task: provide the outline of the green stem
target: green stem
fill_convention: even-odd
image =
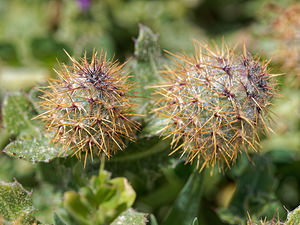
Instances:
[[[124,156],[116,157],[110,160],[110,162],[117,162],[128,161],[132,161],[147,157],[148,157],[151,155],[161,152],[165,150],[168,145],[169,147],[169,141],[160,141],[155,145],[154,145],[150,148],[145,151],[142,151],[137,153]]]
[[[100,162],[99,174],[100,174],[104,171],[105,163],[105,156],[106,155],[102,154]]]

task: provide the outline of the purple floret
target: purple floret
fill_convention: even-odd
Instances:
[[[78,7],[83,11],[87,11],[90,7],[90,3],[91,4],[90,0],[77,0]]]

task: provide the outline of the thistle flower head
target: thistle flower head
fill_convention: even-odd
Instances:
[[[229,48],[223,41],[222,48],[213,47],[197,42],[195,46],[195,55],[190,57],[184,54],[180,55],[171,54],[175,57],[176,66],[162,71],[165,82],[157,87],[157,93],[160,97],[154,110],[160,117],[166,118],[168,122],[163,131],[167,137],[173,136],[171,144],[173,148],[171,154],[180,150],[186,157],[186,162],[197,160],[197,165],[201,170],[206,166],[214,167],[217,163],[221,169],[224,164],[229,167],[236,159],[238,154],[249,149],[256,151],[259,144],[258,132],[263,129],[267,134],[272,130],[267,126],[269,119],[268,107],[275,92],[273,78],[267,68],[269,62],[260,62],[260,57],[252,57],[245,48],[243,54],[236,53],[235,49]]]
[[[281,223],[279,218],[279,214],[277,210],[274,214],[273,218],[269,221],[268,221],[266,216],[265,218],[260,220],[259,222],[257,221],[253,221],[251,218],[249,213],[247,213],[248,215],[247,225],[283,225],[287,223]]]
[[[64,144],[60,154],[72,153],[81,159],[81,154],[85,154],[85,163],[89,153],[92,159],[94,154],[100,156],[103,152],[108,158],[118,149],[123,149],[125,145],[123,139],[134,140],[134,134],[138,127],[138,123],[130,119],[131,114],[130,111],[133,105],[133,100],[130,95],[132,84],[128,80],[128,75],[122,71],[124,64],[120,64],[116,61],[108,60],[105,54],[101,52],[99,58],[94,51],[90,62],[88,62],[86,55],[78,61],[68,55],[73,65],[71,66],[61,65],[59,71],[56,71],[58,78],[49,80],[49,86],[42,90],[44,94],[40,103],[43,113],[37,117],[42,119],[45,123],[46,129],[53,134],[52,142]]]

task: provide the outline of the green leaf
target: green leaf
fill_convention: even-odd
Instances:
[[[9,143],[10,135],[6,129],[1,129],[0,127],[0,149],[4,149],[5,146]]]
[[[90,205],[95,208],[99,205],[99,198],[97,198],[96,194],[94,194],[92,189],[89,187],[85,187],[83,188],[82,188],[80,192],[84,197],[83,201],[85,201],[85,205],[86,204]],[[100,189],[102,189],[101,187]]]
[[[64,194],[64,205],[68,212],[75,218],[83,224],[92,224],[90,220],[89,222],[89,217],[90,211],[88,207],[83,203],[79,194],[73,191],[69,191]]]
[[[163,225],[172,225],[176,224],[187,225],[191,225],[198,213],[200,205],[202,193],[203,180],[204,178],[203,174],[203,170],[201,174],[196,169],[190,176],[187,182],[181,191],[175,203],[173,208],[163,223]]]
[[[115,178],[110,181],[109,183],[113,185],[117,190],[116,196],[115,197],[115,201],[120,202],[117,204],[126,204],[126,208],[128,208],[132,206],[135,200],[136,196],[136,194],[134,190],[131,186],[126,178],[124,178],[118,177],[120,178]]]
[[[111,224],[112,225],[123,225],[127,224],[134,225],[146,225],[147,221],[146,216],[146,214],[137,212],[131,208],[129,208],[118,216]]]
[[[299,225],[300,223],[300,206],[297,207],[297,208],[290,212],[288,214],[286,225]]]
[[[192,225],[199,225],[198,218],[197,217],[193,220]]]
[[[116,176],[126,176],[133,185],[135,187],[139,185],[142,189],[153,185],[155,182],[162,174],[161,168],[167,166],[172,158],[168,156],[170,149],[170,140],[162,140],[157,136],[149,138],[138,138],[138,141],[134,143],[130,143],[127,148],[123,151],[119,151],[115,156],[106,162],[106,169],[112,172]]]
[[[38,174],[41,180],[45,181],[53,186],[57,189],[64,191],[72,189],[75,190],[79,189],[81,187],[85,186],[88,182],[91,175],[87,170],[87,168],[83,168],[82,162],[81,164],[76,157],[69,157],[65,158],[57,158],[53,159],[50,163],[40,163],[37,165],[38,169]]]
[[[180,163],[176,162],[176,159],[174,162],[167,167],[161,169],[163,173],[163,175],[166,179],[166,182],[165,182],[161,184],[146,195],[142,196],[139,196],[138,204],[139,203],[147,205],[153,209],[157,209],[163,205],[166,205],[171,203],[175,201],[174,200],[178,195],[182,189],[184,185],[184,181],[180,179],[180,177],[176,174],[175,170],[179,168]],[[186,166],[186,168],[188,167],[190,166]]]
[[[33,213],[35,210],[32,204],[32,193],[28,192],[16,181],[12,183],[7,183],[0,181],[0,216],[2,216],[5,224],[11,224],[16,221],[22,224],[33,224],[34,220]]]
[[[169,123],[169,119],[166,119],[158,118],[155,116],[153,116],[148,119],[147,123],[144,128],[142,134],[145,137],[159,136],[164,128],[167,127],[168,123]]]
[[[107,181],[107,183],[102,185],[98,188],[97,194],[96,194],[99,199],[99,191],[104,189],[101,199],[102,199],[100,203],[98,208],[97,213],[93,213],[99,215],[95,219],[95,221],[102,221],[104,224],[104,221],[110,222],[118,216],[122,212],[133,205],[136,196],[135,192],[131,186],[128,182],[126,178],[117,177],[111,180]],[[111,190],[108,192],[107,187]],[[106,191],[106,197],[104,195]]]
[[[130,65],[132,72],[134,76],[134,81],[138,84],[135,89],[138,96],[143,96],[138,99],[139,108],[138,113],[145,114],[147,115],[150,110],[152,110],[151,102],[151,96],[154,90],[152,86],[156,84],[160,77],[157,72],[160,61],[161,63],[160,56],[160,48],[158,44],[158,35],[154,34],[151,29],[145,26],[139,25],[139,34],[137,39],[135,42],[135,59],[131,61]]]
[[[2,152],[6,153],[11,156],[29,161],[34,163],[37,162],[48,162],[52,159],[58,156],[61,150],[59,145],[50,144],[50,137],[46,135],[42,135],[43,131],[40,123],[36,120],[31,119],[36,116],[37,112],[31,100],[24,95],[17,92],[7,95],[4,102],[3,112],[3,116],[4,124],[8,132],[16,136],[17,140],[7,145],[5,149]]]
[[[273,212],[274,203],[278,208],[280,204],[276,197],[275,192],[277,183],[275,178],[271,160],[267,156],[254,154],[252,158],[253,164],[249,163],[246,157],[241,159],[245,159],[245,161],[241,160],[240,165],[238,164],[236,168],[232,168],[231,172],[233,175],[236,171],[238,175],[237,180],[237,185],[236,190],[232,199],[228,207],[226,208],[220,208],[217,212],[221,219],[226,222],[230,224],[244,224],[247,219],[247,213],[256,218],[263,216],[269,212],[265,211],[269,209]]]
[[[36,111],[36,112],[40,114],[42,112],[41,109],[41,108],[38,103],[42,100],[41,99],[40,97],[44,94],[38,87],[35,87],[31,89],[29,93],[29,96],[28,96],[30,100],[33,105],[33,106]]]
[[[157,60],[157,59],[160,55],[160,48],[158,44],[158,35],[153,33],[150,28],[147,27],[141,24],[139,26],[139,33],[138,37],[135,42],[135,49],[134,53],[138,60],[144,62],[148,62],[152,60]]]
[[[158,223],[154,215],[152,214],[150,214],[150,224],[148,225],[158,225]]]
[[[74,225],[81,225],[81,223],[76,220],[76,219],[71,216],[65,208],[60,208],[56,210],[57,216],[58,216],[60,221],[67,225],[71,224]],[[54,221],[55,223],[55,220]]]
[[[29,161],[33,163],[40,162],[50,162],[50,160],[57,157],[60,151],[59,147],[52,144],[49,144],[50,140],[50,139],[45,136],[41,137],[31,139],[19,140],[18,140],[11,143],[7,145],[5,149],[1,152],[3,152],[11,156]]]
[[[69,191],[64,194],[64,207],[66,210],[67,214],[61,215],[66,221],[70,221],[70,217],[80,224],[88,224],[99,225],[111,223],[118,216],[124,211],[133,205],[136,196],[135,192],[129,183],[126,178],[117,178],[111,179],[109,173],[103,169],[103,163],[98,176],[93,176],[87,186],[81,188],[79,192]]]
[[[4,101],[3,110],[3,119],[5,127],[8,131],[16,136],[27,137],[32,137],[32,136],[36,137],[40,136],[40,132],[37,126],[37,121],[33,121],[32,118],[37,115],[33,105],[26,96],[18,92],[7,95]]]
[[[54,224],[57,225],[66,225],[60,218],[55,212],[53,218],[54,216]]]

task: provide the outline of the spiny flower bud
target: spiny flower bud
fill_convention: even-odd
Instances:
[[[124,64],[120,65],[117,61],[107,60],[106,54],[101,52],[98,58],[97,53],[93,53],[90,64],[87,60],[86,54],[79,62],[67,54],[72,62],[73,66],[68,66],[64,65],[60,66],[60,71],[55,71],[60,79],[53,79],[49,80],[49,86],[42,90],[44,93],[43,100],[40,104],[44,112],[36,118],[42,119],[45,123],[47,130],[53,134],[52,142],[57,143],[62,143],[63,147],[60,154],[73,153],[80,159],[83,152],[85,155],[85,166],[88,153],[92,159],[94,154],[99,156],[103,153],[109,158],[114,151],[118,148],[122,150],[125,146],[123,138],[133,141],[135,132],[138,128],[138,123],[128,118],[136,114],[129,113],[133,105],[133,99],[130,95],[132,84],[128,80],[129,75],[122,71]]]
[[[265,218],[260,220],[261,221],[253,221],[251,218],[249,212],[248,215],[247,225],[283,225],[287,223],[281,223],[279,219],[279,215],[278,211],[276,211],[272,219],[268,221],[266,216]]]
[[[272,130],[267,126],[269,119],[268,107],[275,91],[273,77],[267,69],[269,62],[260,62],[260,57],[252,57],[247,51],[245,45],[243,55],[236,54],[235,49],[231,49],[223,42],[221,49],[196,42],[195,47],[195,55],[190,57],[184,54],[180,55],[169,53],[175,57],[176,68],[168,68],[161,72],[165,82],[158,87],[156,92],[160,97],[154,110],[160,117],[166,118],[168,122],[163,131],[167,137],[172,136],[172,144],[173,150],[170,154],[182,150],[182,155],[186,155],[186,162],[192,163],[195,158],[200,170],[209,165],[213,168],[216,163],[222,168],[224,164],[229,167],[236,159],[238,154],[244,150],[247,154],[247,149],[256,150],[259,145],[258,131],[263,130],[268,133]]]

